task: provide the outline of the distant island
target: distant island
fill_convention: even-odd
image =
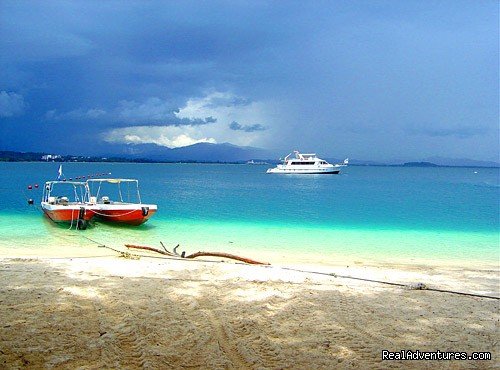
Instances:
[[[404,167],[440,167],[440,166],[434,163],[428,162],[407,162],[402,165]]]

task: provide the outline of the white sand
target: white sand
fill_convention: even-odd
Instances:
[[[479,368],[499,366],[499,300],[408,289],[363,281],[290,271],[275,266],[267,267],[236,264],[142,258],[136,260],[114,257],[72,258],[2,259],[0,297],[0,367],[63,368],[225,368],[243,369],[288,368],[302,369],[418,367]],[[307,269],[405,283],[421,281],[430,286],[499,296],[499,270],[480,270],[422,266],[364,266],[300,266]],[[382,349],[393,350],[492,351],[493,362],[390,362],[381,360]]]

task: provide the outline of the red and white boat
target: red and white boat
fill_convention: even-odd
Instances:
[[[73,226],[77,229],[85,229],[89,221],[94,217],[95,213],[93,207],[85,201],[88,194],[88,188],[87,184],[83,182],[63,181],[49,181],[45,183],[41,203],[41,207],[45,215],[53,221],[57,223],[69,223],[71,228]],[[53,194],[65,194],[65,196],[56,196]]]
[[[140,225],[145,222],[155,214],[157,210],[157,204],[146,204],[142,203],[137,179],[91,179],[86,181],[89,192],[89,202],[92,204],[96,219],[106,222],[133,225]],[[102,195],[109,190],[109,184],[116,185],[115,190],[116,194],[114,200],[108,195]],[[131,202],[131,192],[137,202]],[[124,194],[127,195],[127,201],[124,200]]]

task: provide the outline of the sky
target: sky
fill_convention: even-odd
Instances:
[[[282,156],[295,149],[316,152],[326,157],[346,157],[369,160],[415,160],[435,156],[499,161],[499,5],[496,0],[406,1],[337,0],[323,1],[19,1],[0,0],[0,150],[38,151],[88,155],[101,153],[113,145],[149,143],[174,148],[201,142],[226,143],[263,148]]]

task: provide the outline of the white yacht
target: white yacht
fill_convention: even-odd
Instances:
[[[282,164],[279,164],[274,168],[267,169],[267,173],[296,174],[339,174],[341,167],[348,165],[348,159],[345,159],[342,164],[331,164],[324,160],[317,157],[315,153],[308,154],[304,154],[294,151],[293,153],[295,157],[291,159],[292,153],[288,154],[282,161]]]

